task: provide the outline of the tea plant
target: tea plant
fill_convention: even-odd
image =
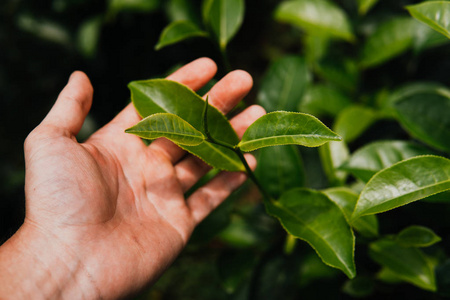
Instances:
[[[349,18],[347,11],[332,1],[320,0],[289,0],[279,3],[274,12],[274,19],[293,27],[301,37],[302,55],[283,55],[271,64],[260,84],[256,101],[269,112],[249,127],[240,142],[226,117],[192,91],[177,83],[160,79],[131,82],[129,86],[133,103],[143,120],[126,131],[147,139],[165,137],[218,170],[245,171],[260,190],[267,213],[277,219],[287,233],[284,250],[285,255],[295,256],[296,239],[305,240],[326,265],[339,269],[351,279],[342,286],[344,292],[356,297],[368,296],[374,291],[375,279],[384,282],[406,282],[428,291],[449,295],[448,280],[444,278],[450,271],[448,258],[437,244],[442,240],[432,229],[412,223],[396,233],[380,231],[379,214],[422,199],[430,205],[449,202],[450,176],[450,117],[450,90],[440,82],[417,82],[406,80],[402,86],[384,85],[383,78],[368,82],[369,74],[387,64],[406,66],[397,59],[406,58],[413,62],[426,55],[427,50],[448,45],[450,34],[450,1],[432,1],[406,6],[403,14],[384,15],[379,21],[368,17],[378,1],[356,1],[358,16]],[[168,25],[155,48],[159,49],[194,37],[208,37],[217,44],[228,68],[226,47],[241,25],[244,12],[244,3],[240,0],[205,0],[202,7],[202,25],[186,11],[183,18]],[[260,274],[269,263],[262,257],[259,263],[250,263],[245,270],[255,269],[250,277],[240,275],[246,270],[225,271],[224,284],[232,294],[253,298],[271,298],[259,290]],[[301,150],[293,145],[319,147],[318,156],[320,161],[307,168],[302,162],[301,155],[311,155],[311,150]],[[305,184],[312,169],[321,165],[328,185]],[[373,141],[366,134],[381,122],[387,122],[384,131],[394,128],[394,140],[387,131]],[[362,251],[381,267],[377,272],[358,264],[358,251]],[[246,164],[243,153],[257,150],[259,167],[254,174]],[[172,1],[182,7],[192,7],[187,1]],[[330,124],[331,130],[313,115],[321,116]],[[305,255],[303,265],[314,264],[314,260]],[[314,280],[314,275],[301,272],[305,280]],[[245,289],[238,290],[245,280],[250,280]],[[318,268],[324,277],[333,274]],[[389,215],[395,223],[395,211]]]

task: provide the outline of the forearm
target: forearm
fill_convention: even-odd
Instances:
[[[0,247],[0,299],[88,299],[95,299],[99,297],[94,284],[90,279],[89,275],[85,272],[84,267],[74,253],[60,244],[49,240],[48,237],[36,230],[30,228],[24,224],[13,237]]]

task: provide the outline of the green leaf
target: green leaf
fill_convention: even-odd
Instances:
[[[149,12],[153,11],[159,7],[160,1],[158,0],[109,0],[108,3],[108,10],[115,13],[121,11],[130,11],[145,12]]]
[[[125,132],[134,134],[142,138],[149,139],[154,139],[164,137],[179,145],[194,146],[201,144],[206,139],[201,132],[197,130],[188,123],[179,117],[175,115],[167,113],[157,113],[159,114],[154,114],[147,117],[132,127],[126,130]]]
[[[351,226],[362,235],[370,238],[378,236],[379,232],[379,228],[378,221],[375,215],[364,216],[350,223],[352,214],[354,210],[358,198],[358,194],[347,188],[340,187],[338,188],[331,188],[321,191],[326,195],[337,205],[340,207]]]
[[[356,62],[350,59],[343,59],[329,58],[318,62],[315,66],[315,71],[319,77],[320,77],[339,87],[348,91],[354,91],[358,87],[360,76],[357,64]]]
[[[380,213],[421,199],[440,192],[450,189],[450,160],[442,157],[434,156],[429,156],[415,157],[398,163],[375,174],[367,184],[363,190],[359,198],[352,218],[355,219],[364,215]]]
[[[416,54],[418,54],[427,49],[431,48],[450,43],[450,40],[445,36],[435,31],[429,27],[423,24],[417,25],[417,27],[413,44],[414,50]]]
[[[417,25],[416,21],[410,18],[403,17],[392,19],[381,24],[371,36],[366,41],[362,49],[361,59],[360,63],[363,67],[367,68],[376,66],[397,56],[409,49],[412,45]]]
[[[291,0],[282,2],[277,8],[275,12],[275,19],[282,22],[288,23],[292,25],[300,27],[312,35],[335,37],[349,41],[355,40],[348,18],[343,10],[332,2],[324,0]]]
[[[399,233],[396,237],[396,242],[401,245],[405,247],[427,247],[432,245],[442,240],[441,238],[435,234],[432,230],[426,227],[414,225],[406,228]]]
[[[298,104],[302,98],[306,88],[311,80],[311,76],[308,70],[306,62],[303,58],[295,56],[286,56],[272,64],[262,80],[261,87],[257,99],[258,103],[265,108],[267,112],[271,112],[279,110],[294,111],[297,109]]]
[[[206,0],[203,5],[203,17],[206,27],[210,28],[215,35],[221,49],[224,50],[229,42],[238,31],[243,21],[244,15],[244,0]]]
[[[192,1],[188,0],[168,0],[165,8],[171,22],[180,21],[190,21],[197,25],[201,25],[200,21],[199,16],[196,11],[196,5]]]
[[[273,197],[278,198],[283,192],[293,188],[304,186],[305,178],[303,163],[296,147],[291,145],[267,147],[260,150],[258,154],[258,162],[255,174],[260,182],[265,188],[268,193]]]
[[[199,28],[193,23],[189,21],[177,21],[173,22],[166,27],[161,34],[160,38],[157,45],[155,46],[155,50],[159,50],[164,47],[168,46],[190,38],[197,37],[206,37],[207,33]]]
[[[330,267],[322,262],[320,258],[314,253],[310,253],[306,255],[302,255],[301,261],[302,261],[300,272],[300,287],[305,287],[311,284],[312,282],[321,280],[334,278],[340,275],[338,270]]]
[[[361,15],[365,15],[378,1],[379,0],[357,0],[358,4],[358,13]]]
[[[94,57],[97,51],[102,22],[101,17],[97,16],[92,18],[91,18],[82,23],[78,31],[77,36],[77,45],[79,50],[85,57],[90,58]]]
[[[432,291],[436,291],[436,284],[434,270],[428,262],[424,254],[418,248],[400,246],[396,242],[388,240],[379,240],[369,245],[369,254],[374,261],[385,267],[401,279],[426,290]]]
[[[354,105],[347,108],[340,113],[337,118],[333,127],[334,131],[342,137],[344,141],[348,143],[356,139],[367,129],[376,121],[381,117],[378,112],[370,108],[361,106]]]
[[[416,156],[430,154],[434,154],[427,148],[415,143],[403,141],[381,141],[371,143],[359,149],[352,155],[348,161],[341,165],[340,169],[348,171],[358,178],[366,182],[377,172],[403,160]]]
[[[351,280],[346,281],[343,286],[342,289],[343,292],[355,298],[362,298],[370,296],[374,291],[375,284],[374,280],[370,277],[366,276],[358,276]]]
[[[450,90],[431,85],[418,84],[418,86],[412,85],[396,93],[391,103],[397,119],[409,134],[418,139],[437,149],[450,152],[450,119],[447,117],[450,113]]]
[[[330,186],[338,186],[343,184],[348,176],[347,172],[337,169],[341,164],[348,159],[349,155],[349,151],[347,146],[345,142],[340,141],[340,142],[332,141],[327,143],[319,148],[319,153],[322,165],[325,173],[328,179]]]
[[[299,106],[299,111],[312,114],[316,116],[321,115],[335,116],[341,111],[350,105],[352,101],[348,97],[341,93],[338,89],[322,84],[317,84],[308,88]]]
[[[319,36],[310,34],[306,34],[303,39],[304,48],[305,56],[309,64],[312,65],[316,64],[319,61],[325,56],[328,50],[330,43],[331,39],[326,36]]]
[[[261,117],[248,127],[241,141],[238,145],[243,151],[252,151],[263,147],[279,145],[294,144],[310,147],[317,147],[329,141],[340,140],[340,137],[333,132],[315,117],[307,114],[290,112],[280,112],[269,113]]]
[[[407,6],[407,9],[413,17],[429,26],[433,29],[450,39],[450,1],[427,1],[419,4]]]
[[[204,100],[190,89],[185,86],[173,81],[162,79],[153,79],[155,80],[138,81],[134,81],[129,84],[129,88],[131,92],[131,99],[138,113],[143,117],[158,113],[170,113],[178,116],[190,124],[197,130],[203,133],[202,118],[202,114],[205,104]],[[207,163],[216,168],[224,170],[235,171],[244,171],[245,169],[235,151],[205,141],[197,146],[181,146],[182,148],[199,157]],[[214,107],[208,106],[208,125],[211,136],[215,139],[231,145],[236,145],[239,141],[238,137],[225,116]]]
[[[315,250],[325,264],[342,270],[349,278],[353,278],[356,273],[354,262],[354,237],[343,213],[327,196],[319,192],[307,189],[294,189],[284,193],[278,201],[269,202],[267,199],[265,203],[268,213],[279,219],[282,225],[288,233],[309,243]]]

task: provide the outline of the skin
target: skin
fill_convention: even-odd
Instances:
[[[185,246],[195,226],[247,179],[244,173],[222,172],[186,199],[183,194],[198,181],[210,168],[201,161],[186,153],[169,141],[160,138],[148,146],[135,136],[123,132],[141,119],[130,104],[110,122],[91,136],[85,143],[78,143],[76,137],[91,106],[93,89],[88,78],[84,73],[78,71],[73,73],[50,112],[38,127],[31,132],[24,144],[26,168],[26,216],[23,224],[13,237],[0,247],[0,299],[56,299],[60,298],[93,299],[114,299],[127,297],[154,283]],[[208,93],[210,103],[226,114],[252,89],[252,79],[246,72],[238,70],[225,75]],[[197,90],[207,83],[215,74],[217,67],[210,59],[202,58],[186,65],[168,77]],[[240,137],[251,123],[265,113],[260,106],[252,106],[230,121]],[[251,168],[255,167],[255,159],[250,154],[246,158]]]

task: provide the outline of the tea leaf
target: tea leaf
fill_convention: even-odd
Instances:
[[[155,139],[160,137],[164,137],[179,145],[194,146],[198,145],[206,139],[201,132],[197,130],[188,123],[176,115],[165,113],[160,113],[158,114],[154,114],[144,119],[132,127],[126,130],[125,132],[134,134],[142,138],[149,139]]]
[[[288,233],[309,243],[315,250],[325,264],[342,270],[349,278],[353,278],[356,274],[354,262],[354,237],[350,227],[347,222],[343,213],[327,196],[319,192],[307,189],[294,189],[284,193],[278,201],[269,202],[267,199],[265,203],[268,213],[279,219],[281,223]]]
[[[340,169],[346,170],[353,174],[356,177],[366,182],[377,172],[390,166],[400,161],[416,156],[428,154],[434,154],[428,148],[415,143],[403,141],[382,141],[380,142],[375,142],[367,145],[359,149],[351,156],[349,160],[342,165]]]
[[[402,161],[375,174],[367,184],[363,190],[359,198],[354,212],[352,217],[354,220],[364,215],[380,213],[421,199],[440,192],[450,189],[450,160],[442,157],[434,156],[421,156]]]
[[[303,163],[296,146],[288,145],[281,146],[267,147],[260,150],[258,154],[258,162],[255,174],[268,193],[274,198],[278,198],[285,191],[298,187],[304,186],[305,177]]]
[[[148,12],[153,11],[157,9],[161,1],[157,0],[109,0],[108,3],[108,9],[109,11],[114,13],[122,11],[127,11]]]
[[[261,117],[252,124],[245,132],[241,141],[238,145],[243,151],[252,151],[263,147],[279,145],[294,144],[310,147],[316,147],[333,140],[340,140],[340,137],[332,131],[316,118],[307,114],[280,111],[267,114]]]
[[[398,92],[391,104],[395,112],[396,117],[403,127],[414,137],[439,150],[450,151],[450,119],[446,117],[450,114],[450,90],[431,85],[425,85],[421,84],[417,87],[413,85],[408,87],[413,90],[409,92],[407,87]]]
[[[334,116],[344,109],[350,105],[352,101],[348,97],[341,93],[338,89],[325,85],[321,84],[317,84],[308,88],[299,106],[299,111],[312,114],[316,116],[321,115],[325,115]]]
[[[202,114],[205,103],[203,99],[191,90],[185,86],[173,81],[162,79],[153,79],[155,80],[137,81],[132,82],[128,85],[131,91],[131,99],[139,114],[143,117],[157,113],[170,113],[178,116],[190,124],[197,130],[203,133],[202,118]],[[207,163],[216,168],[224,170],[235,171],[242,171],[245,169],[235,152],[224,147],[205,141],[196,146],[181,146],[182,148],[199,157]],[[208,125],[211,136],[215,139],[231,145],[236,145],[239,141],[238,137],[225,116],[214,107],[208,106]]]
[[[378,120],[380,116],[376,111],[372,109],[367,107],[353,105],[348,107],[339,114],[337,118],[333,127],[333,130],[342,137],[344,141],[348,143],[356,139],[367,129],[376,121]],[[359,124],[356,127],[355,124]]]
[[[309,72],[305,61],[303,58],[294,56],[287,56],[272,64],[263,79],[261,85],[257,100],[259,104],[265,108],[267,112],[271,112],[279,110],[294,111],[297,109],[298,104],[302,98],[307,86],[311,80],[311,76]]]
[[[358,11],[360,15],[364,15],[379,1],[377,0],[357,0],[358,4]]]
[[[343,185],[348,175],[347,172],[337,169],[341,164],[348,159],[349,155],[349,150],[345,142],[341,141],[337,142],[335,141],[331,141],[323,145],[319,149],[319,153],[323,169],[326,175],[331,186],[336,186]]]
[[[155,50],[158,50],[169,45],[191,38],[196,37],[206,37],[207,33],[198,28],[195,24],[189,21],[177,21],[173,22],[166,27],[161,34],[158,44],[155,46]]]
[[[385,267],[399,278],[423,289],[431,291],[436,291],[436,283],[434,271],[428,262],[424,254],[419,249],[410,247],[404,247],[397,244],[396,242],[388,240],[379,240],[369,245],[369,254],[373,260]]]
[[[354,37],[351,26],[345,13],[342,9],[330,1],[322,0],[291,0],[282,2],[277,8],[275,12],[275,19],[279,21],[288,23],[292,25],[300,27],[312,35],[327,36],[335,37],[349,41],[353,41]]]
[[[376,66],[406,51],[413,43],[415,31],[417,25],[416,21],[410,18],[395,18],[381,24],[371,36],[366,41],[362,49],[361,60],[360,62],[363,67],[367,68]]]
[[[341,187],[337,188],[332,188],[321,191],[330,198],[334,203],[340,207],[349,223],[353,228],[364,236],[369,237],[374,237],[378,236],[379,232],[378,220],[375,215],[364,216],[350,223],[352,214],[354,210],[358,198],[358,194],[347,188]]]
[[[407,6],[407,9],[413,17],[429,26],[433,29],[450,39],[450,1],[427,1],[419,4]]]
[[[432,245],[442,240],[441,238],[435,234],[432,230],[426,227],[420,226],[410,226],[399,233],[396,238],[396,242],[403,246],[408,247],[427,247]]]
[[[244,0],[210,0],[204,2],[203,9],[203,14],[204,22],[208,28],[210,28],[215,35],[221,49],[225,49],[228,43],[237,32],[243,22],[244,12]]]

